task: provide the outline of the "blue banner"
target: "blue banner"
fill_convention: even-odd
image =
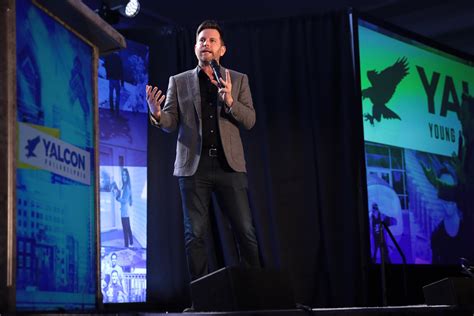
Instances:
[[[17,275],[16,291],[17,309],[22,310],[66,310],[95,308],[96,296],[96,239],[94,197],[95,188],[94,168],[93,105],[93,48],[28,0],[17,0],[16,4],[17,58],[18,149],[17,184]]]
[[[145,92],[145,87],[148,81],[148,47],[128,40],[126,49],[101,57],[99,61],[99,122],[100,144],[100,205],[101,227],[101,286],[104,303],[146,302],[147,216],[147,137],[148,115]]]

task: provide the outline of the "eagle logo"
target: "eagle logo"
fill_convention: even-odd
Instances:
[[[38,136],[34,138],[26,141],[29,143],[24,148],[28,151],[26,155],[27,158],[34,157],[36,157],[36,155],[34,152],[34,151],[39,143],[40,141],[40,136]]]
[[[406,57],[398,59],[393,65],[388,67],[382,71],[370,70],[367,72],[367,76],[372,86],[361,91],[363,100],[367,98],[372,102],[372,114],[366,113],[364,115],[365,120],[370,122],[371,125],[374,125],[374,120],[380,122],[382,118],[387,119],[396,119],[401,120],[400,116],[386,106],[392,97],[398,85],[406,75],[407,77],[409,69]]]

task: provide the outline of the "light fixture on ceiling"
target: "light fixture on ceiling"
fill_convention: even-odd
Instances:
[[[99,15],[110,24],[114,24],[118,23],[119,19],[119,14],[125,17],[131,18],[136,16],[140,10],[140,4],[138,0],[102,0],[102,5],[98,12]]]
[[[138,0],[129,0],[127,4],[119,9],[119,11],[122,15],[130,18],[136,16],[140,10],[140,4]]]

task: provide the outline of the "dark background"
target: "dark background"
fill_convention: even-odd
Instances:
[[[156,29],[164,26],[179,27],[187,26],[196,27],[202,20],[211,18],[221,21],[229,21],[242,22],[248,20],[312,15],[351,7],[357,10],[417,33],[457,49],[474,54],[474,42],[471,37],[474,32],[474,20],[472,16],[474,9],[474,2],[469,0],[420,0],[416,1],[404,0],[339,0],[323,1],[301,0],[254,0],[222,1],[212,0],[204,1],[186,0],[174,1],[140,0],[142,8],[139,15],[132,19],[122,19],[116,26],[119,30],[130,29],[136,29],[145,32],[150,29]],[[82,0],[94,10],[100,6],[101,0]]]
[[[204,3],[181,1],[168,2],[142,1],[142,11],[135,19],[122,21],[115,26],[129,39],[144,43],[150,47],[150,84],[166,89],[169,76],[197,66],[193,50],[195,29],[201,20],[208,18],[218,19],[224,28],[228,54],[222,59],[222,65],[248,74],[257,116],[257,125],[250,131],[242,132],[247,162],[250,198],[264,266],[282,269],[288,272],[294,288],[296,302],[316,307],[381,305],[380,268],[369,264],[369,253],[362,131],[359,89],[353,64],[351,25],[345,1],[336,1],[333,5],[307,4],[303,1],[256,3],[244,0],[233,4]],[[184,247],[181,209],[177,180],[172,175],[177,134],[168,135],[155,128],[149,128],[148,198],[148,302],[152,308],[180,310],[190,304]],[[449,4],[439,1],[408,3],[401,1],[359,1],[355,7],[393,22],[417,27],[416,31],[470,52],[472,48],[463,41],[474,25],[462,14],[474,6],[454,1]],[[402,266],[392,266],[387,271],[389,305],[423,303],[422,286],[458,272],[456,267],[422,266],[409,266],[406,271],[408,293],[404,294]],[[228,232],[222,231],[214,236],[217,255],[213,262],[215,268],[234,262],[235,254]]]

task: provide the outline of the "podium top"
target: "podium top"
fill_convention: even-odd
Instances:
[[[80,0],[63,0],[59,1],[55,0],[36,0],[37,3],[42,6],[60,19],[75,31],[89,41],[98,48],[100,54],[106,54],[126,47],[126,42],[123,36]]]

